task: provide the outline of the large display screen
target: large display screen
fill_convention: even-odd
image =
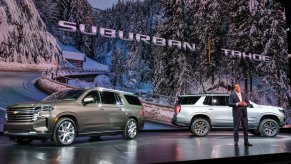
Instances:
[[[90,88],[98,86],[128,91],[137,94],[146,105],[146,129],[161,129],[176,128],[170,121],[174,112],[174,105],[178,95],[222,93],[230,94],[233,84],[240,83],[243,91],[247,94],[252,101],[258,104],[284,107],[288,106],[288,99],[291,95],[288,62],[286,20],[285,16],[284,5],[279,2],[271,0],[264,1],[250,0],[237,1],[233,0],[142,0],[36,0],[1,0],[0,5],[0,97],[1,120],[4,120],[4,112],[9,105],[25,101],[39,101],[54,92],[68,88]]]

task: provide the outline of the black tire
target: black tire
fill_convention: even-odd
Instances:
[[[255,136],[261,136],[261,134],[259,130],[260,129],[250,129],[249,132]]]
[[[210,129],[210,124],[208,120],[203,118],[197,118],[193,120],[190,127],[190,131],[191,131],[193,135],[200,137],[204,137],[205,136],[209,133]]]
[[[131,118],[129,118],[126,124],[126,126],[122,134],[124,139],[131,140],[129,139],[134,139],[136,137],[138,130],[138,128],[136,120],[135,120]]]
[[[269,137],[274,137],[278,134],[280,129],[279,130],[279,125],[275,120],[271,119],[265,119],[261,121],[259,126],[259,130],[262,135],[262,136]]]
[[[26,145],[31,143],[33,140],[32,139],[22,138],[14,138],[16,139],[11,139],[16,143],[22,145]]]
[[[73,143],[76,137],[76,126],[73,120],[69,118],[61,118],[57,123],[54,130],[53,135],[53,141],[56,145],[65,146],[69,145]]]

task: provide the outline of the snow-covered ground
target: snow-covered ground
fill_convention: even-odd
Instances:
[[[48,69],[56,69],[57,67],[58,66],[53,64],[49,64],[43,63],[34,65],[30,64],[25,64],[13,62],[9,63],[11,62],[1,62],[0,60],[0,70],[7,71],[7,70],[24,71],[44,71]]]

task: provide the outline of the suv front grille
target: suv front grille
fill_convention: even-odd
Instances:
[[[33,110],[33,108],[24,108],[22,109],[10,109],[6,111],[7,115],[7,117],[6,121],[17,122],[30,122],[34,121],[34,117],[36,116],[37,112],[36,110]]]

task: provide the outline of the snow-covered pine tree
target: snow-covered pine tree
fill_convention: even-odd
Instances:
[[[260,34],[263,39],[262,42],[263,53],[272,58],[271,63],[261,63],[257,66],[257,70],[263,74],[262,79],[262,83],[269,91],[267,96],[273,101],[269,103],[280,106],[288,105],[288,99],[291,95],[290,90],[289,80],[287,76],[288,72],[288,60],[285,60],[288,58],[287,45],[287,34],[285,28],[285,22],[286,20],[283,5],[279,2],[271,0],[261,0],[259,6],[257,7],[258,11],[256,14],[260,16],[258,28],[262,29]]]
[[[155,74],[154,79],[154,92],[164,95],[174,96],[182,94],[188,93],[188,89],[192,82],[192,78],[191,74],[192,70],[191,63],[190,65],[191,60],[188,60],[192,55],[193,52],[189,52],[177,49],[178,48],[164,48],[161,54],[155,54],[160,57],[156,57],[156,61],[157,59],[162,60],[154,63],[158,63],[155,67],[155,69],[160,69],[160,71],[155,71],[163,74]],[[163,8],[164,14],[167,20],[165,22],[160,33],[162,34],[161,37],[164,38],[183,41],[189,41],[186,36],[187,32],[188,24],[186,23],[187,11],[189,11],[184,9],[187,7],[184,1],[164,0],[163,3]]]
[[[284,11],[283,6],[279,2],[267,0],[251,0],[237,1],[233,0],[228,7],[228,10],[230,14],[230,18],[228,36],[228,42],[227,44],[228,48],[249,53],[253,53],[261,55],[265,55],[271,57],[271,62],[256,62],[244,60],[233,60],[232,66],[239,66],[242,70],[234,70],[233,74],[236,81],[243,81],[246,83],[245,88],[249,85],[253,87],[252,98],[258,102],[276,105],[282,105],[284,101],[286,102],[288,95],[285,90],[289,90],[287,74],[287,55],[286,32],[284,28]]]
[[[42,19],[45,23],[47,27],[49,30],[50,31],[54,30],[54,28],[58,22],[59,12],[60,12],[59,10],[58,1],[60,0],[33,0],[34,3]]]
[[[115,48],[112,55],[112,60],[111,73],[111,77],[112,85],[117,88],[120,86],[122,86],[122,74],[124,71],[124,66],[123,64],[120,50]]]
[[[197,44],[197,50],[195,58],[193,62],[192,66],[194,70],[193,76],[196,81],[192,81],[195,82],[191,89],[193,93],[199,93],[220,92],[221,86],[223,91],[225,87],[226,83],[223,79],[219,78],[222,73],[221,66],[222,60],[219,49],[222,44],[222,40],[224,36],[223,23],[223,13],[222,5],[221,1],[215,0],[195,0],[188,4],[190,13],[188,19],[189,24],[189,29],[191,38],[195,39],[195,43]]]
[[[137,44],[136,42],[131,42],[128,46],[129,50],[127,60],[127,70],[133,74],[133,71],[135,76],[129,76],[129,80],[133,79],[137,82],[135,88],[140,88],[140,83],[152,83],[153,73],[153,53],[152,49],[153,49],[151,44],[141,43]],[[152,0],[144,2],[137,2],[133,5],[139,8],[138,10],[133,10],[137,13],[135,17],[131,17],[131,21],[129,25],[130,31],[135,31],[135,33],[144,34],[144,35],[153,36],[155,29],[154,25],[155,19],[155,13],[156,11],[152,9],[152,5],[156,3]],[[134,28],[132,28],[131,24],[134,24]],[[131,6],[130,4],[125,6]],[[158,8],[153,8],[156,9]]]
[[[82,52],[86,53],[89,57],[93,57],[95,54],[95,50],[94,46],[95,44],[95,40],[93,37],[81,34],[80,32],[74,33],[66,32],[58,30],[58,21],[61,20],[77,23],[77,25],[82,24],[86,24],[86,31],[91,32],[90,26],[94,25],[93,18],[93,11],[89,3],[85,0],[46,0],[42,1],[34,0],[34,4],[35,3],[42,18],[47,26],[49,31],[59,39],[62,43],[71,45],[75,46]]]
[[[129,33],[134,33],[134,39],[136,34],[142,34],[151,36],[155,33],[155,29],[154,25],[156,16],[160,9],[158,6],[159,2],[152,0],[144,2],[136,1],[137,2],[129,1],[118,1],[111,9],[107,9],[103,11],[95,12],[94,19],[98,27],[103,27],[117,30],[116,31],[117,37],[116,39],[111,39],[98,36],[96,38],[96,47],[97,54],[95,58],[100,62],[112,65],[112,61],[108,59],[108,54],[113,54],[112,50],[116,47],[120,50],[121,56],[123,60],[123,64],[127,67],[124,71],[122,76],[124,87],[131,87],[131,89],[138,89],[142,83],[151,83],[152,81],[153,72],[152,45],[149,45],[142,42],[130,41],[124,41],[118,37],[118,32],[123,30],[123,38],[128,39]],[[126,83],[131,81],[131,85],[127,86]]]
[[[227,41],[226,48],[230,49],[243,52],[247,54],[252,53],[258,53],[261,48],[259,44],[261,38],[258,37],[259,33],[258,24],[258,18],[252,15],[253,11],[250,12],[249,6],[256,8],[257,3],[255,2],[249,3],[249,1],[232,1],[227,3],[229,4],[227,12],[230,15],[228,19],[229,21],[229,29],[227,35]],[[245,59],[233,58],[232,60],[228,60],[226,64],[230,67],[234,68],[234,66],[241,69],[233,69],[230,71],[224,71],[230,75],[232,82],[244,82],[243,88],[246,92],[251,94],[252,90],[252,85],[253,79],[256,73],[255,66],[252,60]]]

